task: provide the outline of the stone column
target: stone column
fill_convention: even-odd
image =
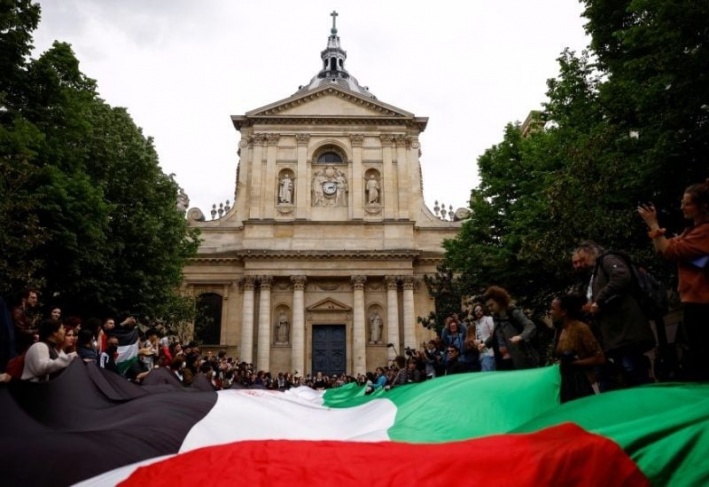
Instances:
[[[403,315],[404,347],[418,348],[417,347],[415,332],[415,319],[414,296],[414,290],[416,282],[414,276],[407,276],[403,278]]]
[[[271,316],[270,310],[271,306],[271,288],[273,276],[259,276],[260,290],[259,310],[258,333],[257,356],[256,355],[257,370],[270,371]]]
[[[307,172],[307,152],[310,134],[296,134],[297,150],[297,173],[294,185],[296,189],[295,194],[297,207],[296,208],[296,219],[304,219],[308,217],[308,213],[311,203],[311,184],[309,178],[313,176]]]
[[[410,207],[409,210],[412,219],[417,208],[420,208],[423,203],[423,186],[422,186],[419,156],[420,152],[420,144],[417,137],[412,136],[407,139],[407,164],[410,168],[409,173],[409,186],[412,190],[410,191],[409,202]]]
[[[381,135],[380,138],[382,146],[383,172],[384,172],[381,184],[383,193],[386,198],[386,204],[384,207],[384,219],[395,219],[398,215],[398,197],[395,196],[398,194],[398,175],[394,164],[392,151],[393,139],[393,135]],[[410,191],[407,187],[405,190]]]
[[[366,350],[365,346],[366,342],[364,288],[366,280],[366,276],[352,276],[351,281],[353,289],[353,327],[352,338],[353,370],[353,375],[362,374],[366,374]]]
[[[399,326],[398,299],[398,278],[395,276],[386,276],[385,280],[387,288],[387,343],[392,343],[398,352],[401,348]],[[388,348],[388,355],[389,359],[393,359],[396,355],[394,348]]]
[[[305,375],[305,317],[304,292],[306,280],[306,276],[290,276],[294,286],[293,299],[293,310],[292,331],[291,335],[292,343],[292,368],[291,372],[297,371],[300,376]]]
[[[398,180],[401,187],[408,188],[397,193],[399,201],[398,214],[398,219],[414,219],[413,215],[409,214],[410,210],[409,203],[409,194],[416,191],[409,190],[410,186],[409,169],[410,165],[407,159],[406,149],[408,142],[406,136],[400,135],[395,138],[395,143],[397,155],[396,159],[398,168]]]
[[[241,284],[243,292],[242,321],[241,339],[239,355],[242,362],[253,363],[253,341],[254,297],[254,292],[255,280],[254,276],[244,276],[241,280]]]
[[[263,183],[263,162],[266,156],[264,148],[266,141],[266,136],[262,134],[256,134],[253,138],[253,154],[251,170],[251,179],[252,183],[249,187],[250,195],[249,199],[250,203],[249,208],[250,212],[249,217],[252,219],[262,219],[263,195],[262,189]]]
[[[266,134],[267,145],[266,158],[265,184],[264,189],[265,193],[263,198],[264,202],[264,218],[274,218],[275,214],[275,207],[277,203],[277,194],[279,187],[279,183],[276,171],[276,164],[278,144],[280,138],[280,134]]]
[[[351,134],[350,138],[352,146],[353,158],[351,166],[352,170],[350,188],[350,193],[352,196],[352,211],[351,209],[352,218],[360,220],[364,217],[364,177],[362,163],[362,157],[364,134]]]

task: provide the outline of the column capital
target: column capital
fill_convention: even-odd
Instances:
[[[391,147],[393,143],[394,139],[394,135],[383,134],[385,135],[380,135],[380,139],[383,147]]]
[[[295,138],[296,138],[297,145],[300,146],[307,145],[310,139],[310,135],[308,134],[296,134]]]
[[[385,276],[385,282],[388,290],[397,290],[398,288],[398,283],[400,278],[397,276]]]
[[[242,291],[251,290],[253,290],[255,286],[256,282],[256,276],[247,275],[242,277],[238,281],[239,283]]]
[[[364,287],[367,279],[366,276],[362,275],[351,276],[351,282],[353,290],[364,290]]]
[[[361,147],[363,146],[364,134],[351,134],[350,137],[352,147]]]
[[[303,275],[300,275],[296,276],[291,276],[291,281],[293,282],[294,290],[298,290],[302,291],[305,289],[305,285],[307,280],[307,277]]]
[[[264,134],[254,134],[252,138],[251,139],[252,143],[257,146],[263,146],[266,144],[267,140],[267,136]]]
[[[260,285],[261,290],[270,290],[272,286],[273,280],[273,276],[263,275],[257,277]]]
[[[266,135],[266,140],[268,145],[271,146],[275,146],[277,145],[280,138],[280,134],[275,134],[271,133]]]
[[[394,142],[396,146],[397,147],[401,148],[405,148],[409,146],[410,145],[410,141],[408,137],[404,135],[398,135],[394,136]]]
[[[417,286],[419,282],[419,279],[414,276],[404,276],[402,279],[403,285],[403,289],[406,290],[414,290]]]

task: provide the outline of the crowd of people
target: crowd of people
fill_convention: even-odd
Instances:
[[[12,313],[17,357],[9,363],[0,380],[6,381],[13,377],[34,381],[48,380],[75,359],[91,363],[140,383],[156,368],[166,368],[182,385],[189,386],[201,375],[214,389],[253,387],[280,390],[302,385],[323,389],[356,382],[371,392],[451,374],[532,368],[551,363],[559,363],[562,374],[562,400],[569,400],[621,386],[635,386],[651,382],[651,365],[646,353],[656,346],[655,336],[650,326],[651,315],[643,307],[632,265],[622,253],[607,251],[597,243],[585,240],[571,253],[571,263],[580,276],[579,286],[554,298],[550,304],[551,333],[548,341],[538,340],[539,328],[500,286],[490,286],[474,304],[469,316],[461,318],[455,313],[448,316],[440,336],[422,345],[419,350],[407,348],[405,354],[365,375],[303,375],[256,370],[253,365],[228,356],[226,352],[202,351],[196,343],[182,343],[174,337],[164,337],[154,328],[143,332],[132,315],[117,323],[114,318],[88,320],[84,323],[74,317],[63,318],[61,308],[49,307],[43,318],[38,312],[39,293],[35,290],[26,291]],[[650,204],[640,205],[637,212],[649,228],[648,235],[658,255],[677,263],[679,283],[678,289],[684,312],[683,327],[686,352],[683,380],[709,381],[709,357],[700,350],[709,337],[709,181],[688,187],[684,193],[681,206],[684,216],[692,222],[687,231],[669,238],[659,224],[656,209]],[[136,360],[120,361],[119,356],[120,339],[127,333],[136,333]]]

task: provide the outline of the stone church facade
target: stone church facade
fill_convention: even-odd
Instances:
[[[202,241],[198,254],[184,269],[184,287],[200,301],[212,307],[210,344],[218,345],[261,371],[310,373],[364,373],[382,365],[408,347],[418,347],[432,335],[416,321],[436,307],[421,279],[426,274],[434,274],[443,257],[442,240],[454,237],[460,225],[459,221],[444,221],[429,210],[424,203],[420,161],[420,137],[429,120],[378,100],[345,70],[346,52],[341,48],[334,20],[326,49],[321,53],[322,71],[290,97],[231,118],[240,138],[234,204],[216,219],[207,220],[196,207],[188,211],[189,224],[200,229]]]

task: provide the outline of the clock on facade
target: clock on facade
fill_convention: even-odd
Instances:
[[[336,182],[332,181],[327,181],[322,183],[323,193],[326,195],[332,195],[336,193],[337,186]]]

